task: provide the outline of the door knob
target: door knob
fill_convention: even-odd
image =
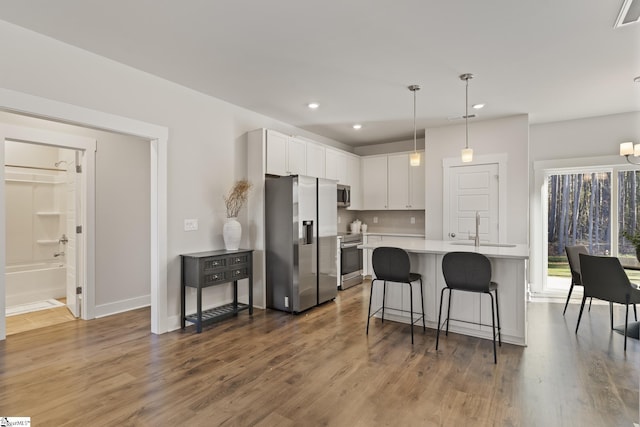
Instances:
[[[449,236],[453,238],[455,238],[456,234],[454,233],[449,233]]]

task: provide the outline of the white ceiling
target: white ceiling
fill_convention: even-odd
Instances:
[[[458,75],[468,72],[476,74],[469,86],[469,104],[483,102],[488,105],[472,121],[528,113],[532,124],[640,110],[640,84],[632,81],[640,72],[640,23],[613,29],[623,0],[397,0],[393,1],[375,0],[252,0],[0,0],[0,19],[43,34],[326,137],[354,146],[413,138],[413,95],[406,86],[418,83],[422,88],[417,94],[417,129],[451,124],[450,117],[462,117],[465,106],[465,88]],[[320,109],[313,111],[305,107],[310,100],[320,102]],[[357,132],[350,127],[357,121],[364,126]]]

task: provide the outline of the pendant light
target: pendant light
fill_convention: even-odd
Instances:
[[[468,120],[469,116],[468,109],[469,102],[468,101],[468,92],[469,80],[473,78],[473,74],[469,73],[466,73],[459,76],[460,79],[466,81],[465,113],[465,123],[466,133],[465,148],[461,150],[461,158],[462,162],[467,163],[473,161],[473,149],[469,148],[469,139]]]
[[[420,85],[411,85],[407,88],[413,92],[413,116],[414,138],[414,152],[410,154],[410,166],[420,166],[420,153],[417,153],[417,143],[416,120],[416,91],[420,90]]]

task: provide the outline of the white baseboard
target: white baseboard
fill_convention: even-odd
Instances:
[[[152,305],[151,304],[149,295],[139,297],[95,306],[95,317],[98,318],[107,316],[132,310]]]

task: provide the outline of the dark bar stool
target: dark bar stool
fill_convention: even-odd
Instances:
[[[446,325],[446,335],[448,335],[449,321],[452,320],[492,327],[493,335],[494,363],[497,363],[496,340],[496,329],[499,343],[501,347],[501,339],[497,284],[491,281],[492,271],[489,259],[484,255],[474,252],[451,252],[444,255],[442,263],[442,268],[446,286],[442,289],[441,294],[436,345],[436,350],[438,349],[442,307],[445,289],[449,291]],[[451,295],[454,290],[487,294],[491,297],[492,319],[492,324],[488,325],[456,319],[450,319]],[[494,298],[491,292],[495,293],[495,309],[494,306]],[[496,317],[497,319],[497,330],[496,327]]]
[[[413,332],[413,325],[422,318],[423,328],[424,332],[426,329],[424,311],[424,302],[422,284],[422,279],[420,274],[410,272],[410,261],[408,253],[402,249],[393,247],[379,247],[373,250],[372,259],[372,263],[376,279],[372,279],[366,332],[368,336],[370,318],[381,311],[382,313],[382,323],[384,319],[385,303],[387,282],[400,283],[405,283],[409,285],[410,295],[410,305],[411,321],[410,325],[411,335],[411,342],[414,343]],[[384,281],[382,306],[372,314],[371,309],[373,291],[375,281]],[[420,314],[413,311],[413,282],[419,281],[420,287],[421,303],[421,315],[414,320],[414,314]],[[405,312],[404,310],[388,307],[386,309]]]

